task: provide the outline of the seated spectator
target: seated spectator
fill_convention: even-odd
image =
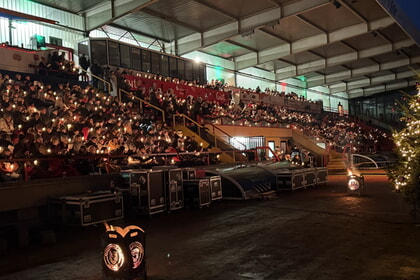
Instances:
[[[4,110],[3,115],[0,119],[0,132],[3,132],[10,135],[14,132],[15,128],[14,127],[14,123],[11,112],[9,111],[5,111]]]
[[[0,164],[0,180],[1,182],[5,182],[14,181],[22,179],[22,173],[21,175],[22,168],[18,162],[14,161],[13,160],[13,156],[12,151],[8,148],[2,148],[2,150],[0,154],[0,159],[5,160],[11,160],[9,161],[1,161]]]

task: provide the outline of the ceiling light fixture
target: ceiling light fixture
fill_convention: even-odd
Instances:
[[[250,37],[253,33],[254,35],[255,30],[254,29],[250,29],[250,30],[245,31],[241,33],[241,36],[244,37]]]

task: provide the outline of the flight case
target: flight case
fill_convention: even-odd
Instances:
[[[107,191],[101,191],[97,192],[72,195],[60,197],[56,199],[51,200],[52,204],[59,207],[55,208],[61,217],[61,221],[63,224],[74,225],[80,225],[85,226],[124,218],[124,211],[122,194],[118,192],[114,193]]]
[[[221,177],[219,176],[210,176],[209,178],[210,182],[211,196],[211,201],[223,199],[222,198],[222,186]]]
[[[169,211],[180,209],[184,207],[183,179],[183,174],[181,168],[166,166],[153,167],[153,169],[162,170],[164,178],[165,186],[165,192],[167,212],[171,212]]]
[[[142,213],[151,215],[156,213],[160,213],[165,211],[165,187],[163,174],[163,170],[133,170],[130,174],[130,203],[132,208],[136,208],[142,212]]]
[[[188,180],[195,179],[197,177],[196,174],[196,169],[194,168],[183,168],[182,170],[183,174],[183,178],[184,180]]]
[[[203,178],[199,179],[183,180],[184,193],[185,207],[194,208],[199,208],[210,205],[211,201],[210,186],[210,182],[209,178]]]

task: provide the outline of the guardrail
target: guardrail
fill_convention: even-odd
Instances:
[[[112,87],[110,82],[106,80],[101,77],[94,74],[80,67],[80,71],[81,69],[82,73],[85,73],[85,75],[89,75],[104,83],[106,86],[108,94],[110,92],[111,92]]]
[[[136,100],[140,102],[140,111],[144,110],[142,105],[145,104],[159,111],[162,115],[162,121],[165,122],[166,120],[165,111],[161,108],[152,104],[149,102],[143,99],[138,97],[127,91],[122,89],[119,89],[118,94],[119,92],[119,96],[118,97],[121,102],[122,98],[122,93],[124,93],[132,99]]]
[[[218,147],[217,141],[217,137],[221,138],[222,139],[230,146],[232,146],[230,141],[236,141],[239,145],[243,147],[243,149],[246,149],[246,145],[237,140],[226,132],[211,123],[206,123],[211,126],[212,130],[209,134],[213,137],[214,147]],[[188,127],[188,123],[192,124],[197,127],[197,134],[201,137],[203,137],[203,129],[205,132],[208,128],[200,124],[184,114],[176,114],[172,117],[174,118],[173,125],[174,129],[177,123],[177,117],[183,118],[182,119],[182,125]]]
[[[204,118],[208,123],[212,123],[216,125],[224,125],[241,126],[248,127],[246,126],[257,127],[261,127],[284,128],[288,128],[290,125],[290,123],[286,123],[277,121],[270,121],[262,119],[260,120],[254,120],[246,118],[245,117],[241,118],[234,119],[230,117],[226,116],[214,117],[206,116],[202,116],[203,120]]]
[[[395,162],[396,161],[384,160],[378,161],[371,157],[366,155],[358,154],[351,154],[350,157],[350,165],[352,169],[359,169],[357,170],[364,169],[382,169],[387,166]],[[359,158],[367,160],[365,161],[360,162],[356,160],[355,160],[355,158]]]
[[[0,159],[2,177],[5,179],[8,175],[10,180],[4,181],[27,181],[32,179],[31,175],[36,170],[37,179],[52,178],[72,176],[80,176],[93,174],[110,173],[118,172],[122,169],[131,166],[140,166],[147,167],[161,165],[176,165],[195,166],[197,162],[202,166],[218,163],[218,156],[222,152],[179,152],[177,153],[161,153],[138,155],[119,155],[99,154],[86,156],[68,155],[54,155],[36,158],[24,158]],[[77,167],[82,166],[85,168],[90,168],[91,173],[83,174],[77,171]],[[20,175],[13,178],[12,174]]]
[[[232,142],[238,143],[237,144],[242,147],[243,151],[244,150],[246,149],[246,145],[239,141],[235,138],[220,128],[211,123],[208,123],[208,125],[210,125],[212,129],[213,134],[215,138],[215,142],[217,146],[216,136],[217,136],[225,140],[230,146]],[[217,133],[218,132],[220,133]]]
[[[235,162],[254,162],[266,160],[281,161],[272,149],[266,146],[262,146],[251,149],[211,152],[206,151],[200,152],[155,153],[151,154],[121,155],[97,154],[85,156],[73,155],[54,155],[36,158],[24,158],[0,159],[1,169],[4,176],[13,174],[12,168],[19,166],[19,168],[13,171],[21,176],[11,178],[4,181],[26,181],[40,179],[79,176],[83,176],[95,174],[106,174],[117,173],[124,169],[137,168],[151,168],[154,166],[180,166],[184,167],[205,166],[220,163],[219,157],[221,153],[226,153],[232,156]],[[274,155],[272,159],[260,158],[259,151],[268,149]],[[79,167],[83,167],[85,171],[89,170],[89,173],[79,173]],[[4,165],[10,168],[10,172],[5,171]]]

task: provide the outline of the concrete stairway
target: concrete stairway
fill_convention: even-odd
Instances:
[[[339,153],[333,150],[329,150],[329,160],[327,166],[328,170],[328,174],[335,175],[343,174],[347,174],[347,169],[346,160],[342,158],[342,153]]]

